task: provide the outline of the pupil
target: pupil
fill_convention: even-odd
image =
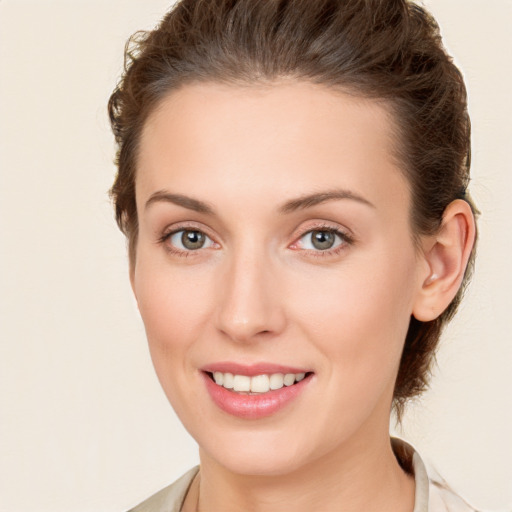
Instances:
[[[325,250],[330,248],[333,246],[335,239],[334,233],[327,231],[313,231],[312,243],[314,247],[321,250]]]
[[[184,231],[182,237],[182,245],[188,249],[197,249],[201,248],[204,244],[205,239],[205,235],[203,233],[196,231]]]

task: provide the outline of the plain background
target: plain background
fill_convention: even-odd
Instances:
[[[114,147],[107,120],[106,103],[120,73],[125,40],[134,30],[153,27],[170,5],[164,0],[54,1],[0,0],[0,284],[1,288],[0,349],[0,512],[120,512],[167,484],[197,462],[196,447],[171,410],[153,372],[142,326],[129,288],[124,240],[115,225],[107,193],[114,175]],[[512,228],[511,84],[512,76],[512,0],[430,0],[425,2],[439,20],[446,44],[467,78],[473,127],[473,195],[482,211],[477,273],[459,315],[444,335],[431,391],[409,409],[401,434],[416,446],[464,497],[481,509],[512,510],[512,341],[510,333]]]

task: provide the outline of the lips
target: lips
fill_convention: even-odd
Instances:
[[[298,373],[311,371],[308,369],[284,365],[269,363],[257,363],[248,365],[231,362],[219,362],[215,363],[209,364],[201,368],[201,371],[213,373],[217,371],[219,372],[237,374],[249,376],[253,376],[263,374],[284,373]]]
[[[208,393],[213,401],[222,411],[237,417],[247,419],[254,419],[263,418],[274,414],[301,396],[307,389],[314,373],[306,369],[265,363],[250,365],[244,365],[228,362],[222,362],[209,365],[201,369],[202,376]]]

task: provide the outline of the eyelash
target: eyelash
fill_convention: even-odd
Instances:
[[[203,234],[207,237],[211,239],[204,231],[194,226],[179,226],[179,227],[167,232],[167,231],[158,239],[158,243],[164,246],[166,251],[171,254],[175,255],[179,257],[187,257],[192,256],[199,250],[188,250],[186,251],[176,248],[169,243],[168,243],[172,236],[183,231],[197,232]]]
[[[354,238],[346,232],[338,228],[325,224],[320,224],[309,228],[301,234],[296,240],[299,241],[307,235],[317,231],[332,233],[333,234],[341,239],[341,243],[333,249],[321,250],[315,250],[305,249],[306,252],[313,257],[319,258],[332,257],[337,255],[347,248],[349,246],[354,244]]]
[[[321,224],[312,227],[301,233],[292,245],[296,243],[307,235],[315,231],[327,232],[333,234],[341,239],[341,243],[333,249],[321,250],[316,250],[304,249],[310,256],[322,258],[323,257],[335,256],[354,243],[353,237],[344,231],[329,225]],[[194,250],[182,250],[174,247],[168,243],[171,237],[176,234],[183,231],[189,231],[202,233],[207,237],[211,239],[205,232],[200,229],[193,226],[181,226],[168,232],[166,232],[158,239],[158,243],[164,245],[168,252],[179,257],[189,257],[200,251],[200,249]]]

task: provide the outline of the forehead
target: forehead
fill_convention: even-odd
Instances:
[[[265,197],[268,203],[282,201],[283,195],[295,196],[314,190],[339,187],[367,196],[369,201],[408,202],[407,185],[394,157],[393,121],[385,104],[312,84],[300,82],[287,82],[261,86],[234,86],[209,83],[187,85],[168,95],[146,121],[142,134],[137,169],[137,200],[141,201],[156,191],[170,188],[180,193],[192,192],[195,196],[211,197],[213,201],[233,200],[241,205]]]

